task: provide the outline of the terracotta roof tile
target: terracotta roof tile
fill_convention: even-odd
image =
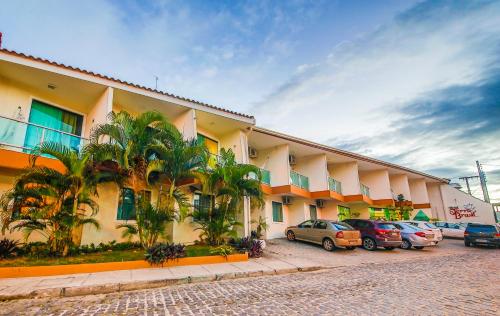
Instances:
[[[76,67],[71,66],[56,62],[46,59],[22,53],[12,50],[2,48],[0,51],[1,52],[5,53],[19,57],[25,58],[59,67],[60,67],[90,75],[100,78],[105,79],[137,88],[175,98],[184,101],[190,102],[210,108],[232,114],[251,119],[255,119],[254,116],[249,115],[240,113],[209,104],[198,101],[191,99],[179,96],[166,92],[154,89],[122,80],[104,75],[83,69]]]

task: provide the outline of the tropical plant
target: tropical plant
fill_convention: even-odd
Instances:
[[[168,131],[168,137],[161,137],[152,140],[151,144],[148,148],[147,153],[150,158],[146,172],[146,178],[149,184],[154,184],[159,183],[167,189],[160,192],[158,203],[163,209],[169,213],[177,215],[177,219],[181,221],[188,215],[189,205],[189,201],[187,195],[182,189],[183,184],[187,183],[191,180],[199,177],[199,170],[205,167],[207,159],[207,154],[206,149],[203,145],[199,145],[195,140],[185,140],[181,134],[176,130]]]
[[[167,243],[158,243],[147,249],[145,256],[145,260],[152,265],[162,265],[170,260],[175,260],[186,256],[185,245],[181,244]]]
[[[253,258],[256,258],[261,257],[262,253],[263,255],[263,250],[261,241],[257,239],[255,239],[251,237],[245,237],[241,238],[231,239],[230,244],[240,252],[248,252],[249,256]]]
[[[30,166],[15,180],[14,187],[5,193],[0,200],[2,223],[2,232],[19,230],[23,231],[26,241],[35,230],[46,238],[51,252],[56,254],[67,255],[70,247],[74,244],[79,245],[81,240],[81,232],[84,225],[89,224],[99,229],[99,224],[93,217],[98,211],[98,204],[93,200],[93,196],[97,195],[97,184],[105,179],[106,173],[97,172],[89,154],[85,151],[79,152],[58,143],[47,142],[34,149],[30,159]],[[42,155],[48,155],[58,160],[63,166],[63,171],[53,168],[36,165],[36,161]]]
[[[0,241],[0,259],[5,259],[12,256],[17,255],[18,247],[19,244],[18,241],[12,240],[5,238],[1,240]]]
[[[160,237],[165,237],[167,224],[173,221],[175,217],[174,213],[168,210],[153,206],[149,201],[142,199],[139,204],[139,206],[136,211],[136,219],[135,223],[126,223],[117,225],[118,229],[122,228],[126,229],[123,232],[122,237],[131,239],[132,237],[137,235],[140,243],[145,250],[155,245]]]
[[[263,236],[265,231],[266,231],[269,229],[269,225],[268,225],[265,217],[259,216],[258,220],[252,220],[252,224],[256,224],[255,234],[255,238],[260,239],[262,239]]]
[[[202,184],[203,193],[214,197],[214,202],[207,208],[201,208],[193,210],[193,216],[196,218],[197,230],[201,230],[200,238],[202,238],[211,245],[219,245],[223,243],[226,237],[236,236],[236,227],[241,224],[237,219],[243,206],[243,199],[246,197],[250,198],[251,204],[260,207],[263,205],[263,193],[260,186],[261,180],[261,176],[260,169],[253,165],[237,163],[233,151],[222,149],[217,163],[214,168],[206,168],[200,177]],[[257,177],[252,177],[253,173]]]
[[[134,117],[124,110],[118,113],[112,112],[108,114],[108,123],[98,125],[92,129],[90,139],[90,143],[87,147],[88,152],[93,156],[95,160],[100,162],[99,169],[110,171],[117,175],[116,180],[119,185],[127,184],[134,192],[136,196],[135,200],[138,204],[140,192],[146,188],[146,173],[149,158],[147,153],[154,139],[160,139],[167,142],[172,136],[172,134],[178,133],[175,127],[169,123],[161,113],[154,111],[145,112],[136,117]]]
[[[222,245],[215,248],[210,249],[210,254],[215,255],[224,256],[227,260],[227,258],[233,251],[233,247],[226,245]]]

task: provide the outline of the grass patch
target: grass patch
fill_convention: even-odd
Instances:
[[[142,249],[135,249],[131,250],[118,250],[98,252],[89,254],[83,254],[75,256],[63,257],[48,257],[44,258],[28,257],[20,257],[4,260],[0,260],[0,267],[36,266],[66,265],[71,264],[96,263],[129,261],[140,260],[144,260],[144,255],[145,251]],[[212,247],[204,245],[190,245],[186,247],[186,257],[210,256],[210,250]]]

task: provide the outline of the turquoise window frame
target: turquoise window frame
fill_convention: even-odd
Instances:
[[[273,222],[283,223],[283,204],[278,202],[272,201],[273,220]]]
[[[120,195],[120,199],[117,212],[117,220],[136,220],[135,199],[135,192],[130,188],[122,188]]]

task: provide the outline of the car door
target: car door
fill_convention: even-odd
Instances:
[[[296,230],[295,237],[298,239],[309,241],[311,237],[310,236],[314,222],[313,220],[307,220],[298,225]]]
[[[326,221],[318,220],[314,223],[313,227],[310,232],[310,241],[317,243],[322,243],[323,239],[327,234],[327,229],[328,225]]]
[[[373,226],[371,222],[363,220],[358,220],[360,221],[356,221],[356,226],[355,228],[360,231],[362,238],[368,236],[373,238],[375,236],[370,236],[373,235]]]
[[[457,238],[463,238],[464,236],[464,231],[459,224],[452,223],[448,223],[448,230],[449,236]]]

